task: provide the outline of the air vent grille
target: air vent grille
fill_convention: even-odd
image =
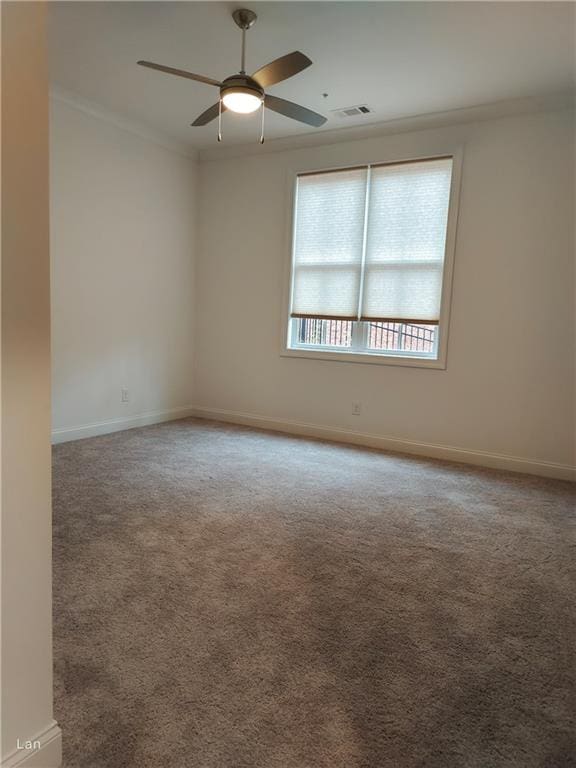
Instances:
[[[366,105],[359,105],[333,110],[332,113],[340,118],[348,118],[358,116],[363,116],[372,113],[371,108]]]

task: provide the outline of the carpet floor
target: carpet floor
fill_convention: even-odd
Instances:
[[[54,450],[54,585],[55,715],[64,731],[65,768],[563,768],[576,765],[574,568],[574,486],[564,483],[379,452],[191,419],[56,446]]]

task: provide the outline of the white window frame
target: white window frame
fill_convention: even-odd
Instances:
[[[347,362],[440,369],[445,370],[447,365],[448,341],[458,214],[462,168],[463,148],[459,146],[446,148],[441,151],[424,152],[410,156],[398,156],[377,160],[361,160],[327,168],[300,167],[289,169],[287,181],[287,195],[289,203],[289,217],[286,229],[288,242],[284,286],[284,299],[282,303],[281,340],[281,356]],[[436,339],[436,354],[432,355],[409,351],[400,354],[396,351],[359,351],[353,335],[352,347],[336,349],[332,346],[290,346],[292,328],[296,320],[290,317],[293,279],[293,246],[297,179],[300,174],[336,170],[342,170],[355,166],[414,162],[446,157],[452,157],[452,170],[443,271],[440,314]],[[367,328],[367,320],[364,326],[357,324],[356,329]]]

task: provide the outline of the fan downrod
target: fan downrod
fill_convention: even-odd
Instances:
[[[239,28],[245,31],[251,28],[257,20],[257,14],[251,10],[242,8],[235,10],[232,14],[233,19]]]

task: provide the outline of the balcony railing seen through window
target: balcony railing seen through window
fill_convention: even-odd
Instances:
[[[293,347],[320,348],[330,348],[360,352],[374,353],[381,352],[403,352],[417,356],[432,356],[436,353],[437,343],[437,326],[412,323],[370,322],[357,322],[345,320],[310,318],[299,318],[294,321],[291,342]]]

